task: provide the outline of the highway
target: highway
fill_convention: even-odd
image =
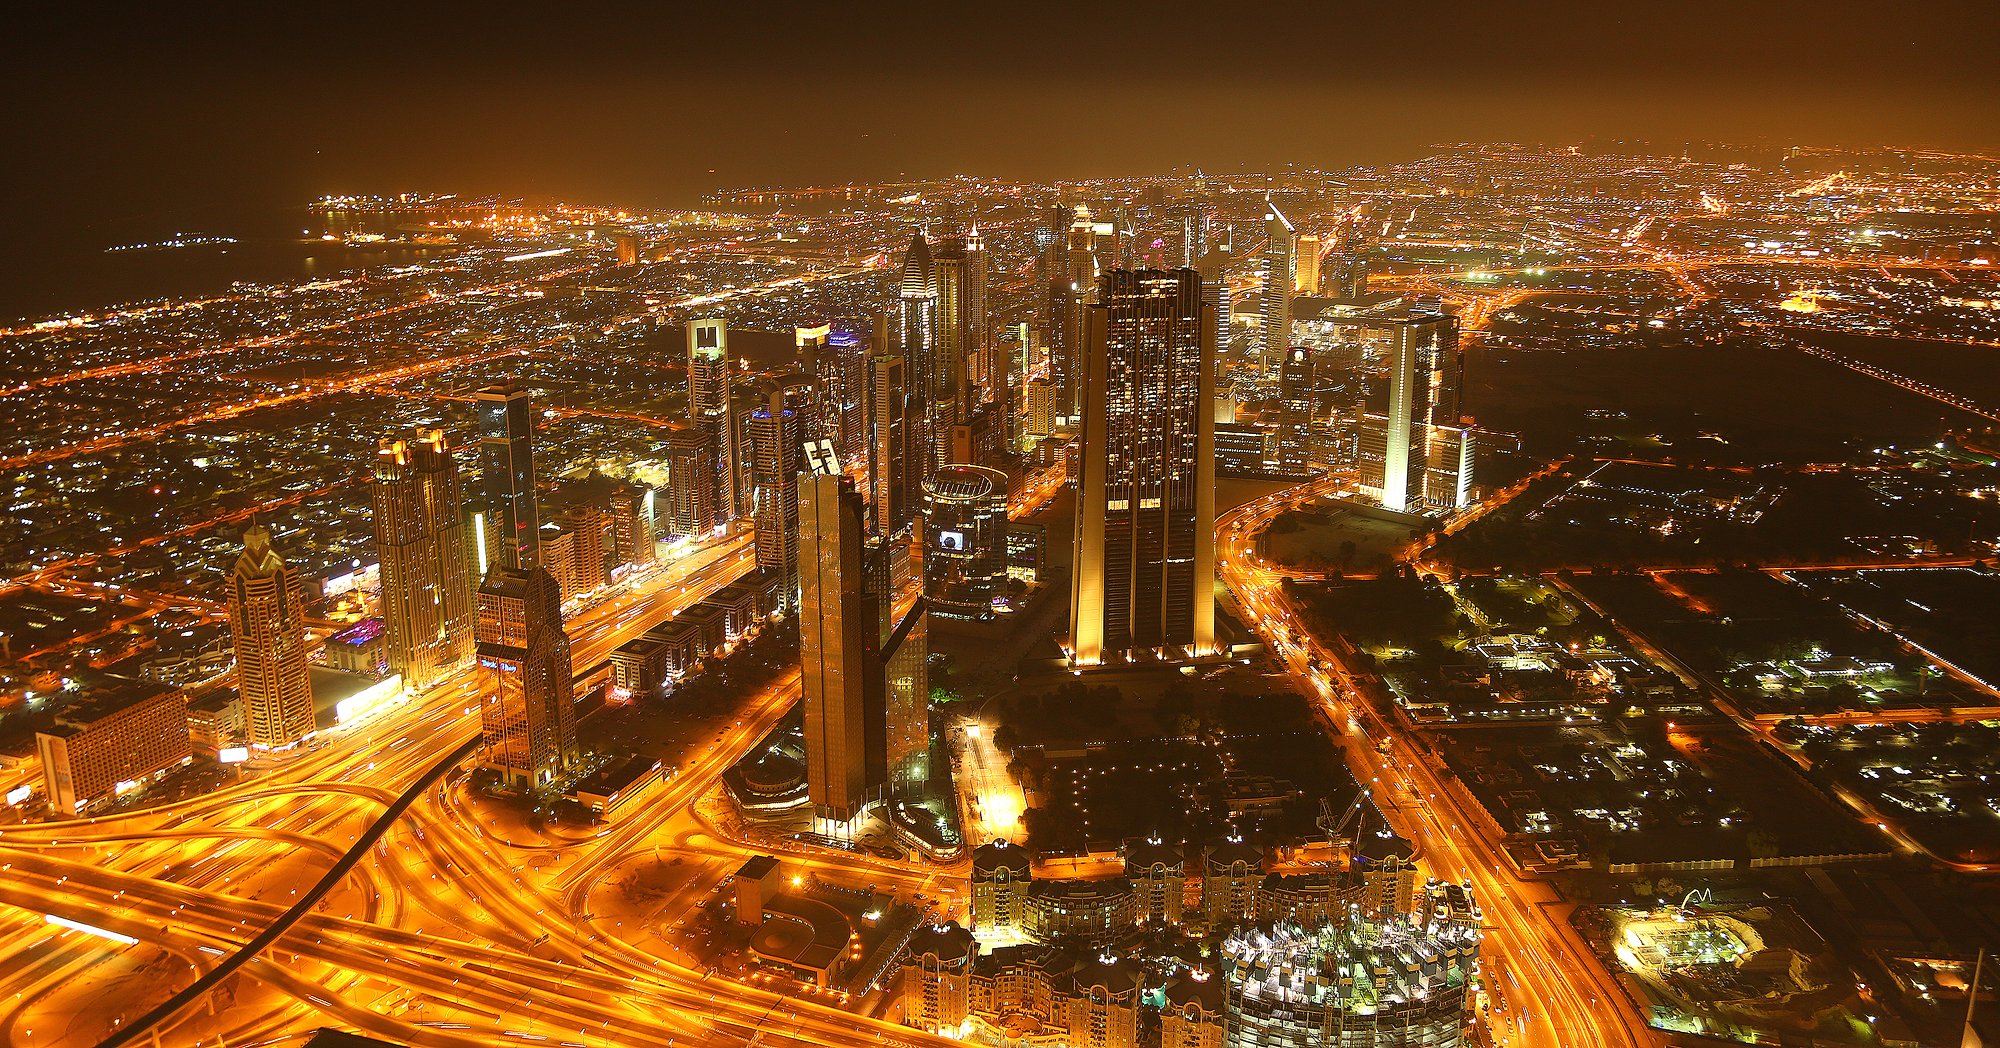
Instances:
[[[1219,571],[1248,623],[1257,629],[1303,693],[1318,700],[1318,709],[1341,734],[1350,769],[1367,785],[1391,824],[1416,847],[1420,862],[1434,877],[1470,883],[1489,923],[1481,957],[1490,985],[1510,1007],[1486,1018],[1493,1044],[1564,1047],[1580,1045],[1638,1048],[1662,1043],[1573,930],[1551,913],[1546,888],[1515,876],[1500,846],[1462,806],[1461,794],[1446,784],[1447,772],[1371,702],[1342,657],[1346,650],[1337,638],[1315,638],[1284,591],[1282,577],[1259,565],[1253,547],[1255,534],[1282,512],[1336,489],[1343,480],[1326,478],[1269,495],[1220,516],[1217,522]]]

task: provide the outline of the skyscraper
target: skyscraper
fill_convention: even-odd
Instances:
[[[801,661],[808,798],[813,805],[816,821],[823,830],[848,824],[861,810],[870,795],[867,761],[870,687],[878,641],[877,605],[867,586],[864,558],[865,506],[849,480],[835,472],[815,472],[800,478]]]
[[[987,296],[988,258],[984,242],[975,224],[965,242],[965,289],[962,319],[967,356],[983,365],[982,371],[973,373],[974,379],[980,386],[983,399],[1001,404],[1003,419],[1008,398],[1008,357],[995,343],[988,313]]]
[[[1318,296],[1320,289],[1321,240],[1318,236],[1309,234],[1298,237],[1296,243],[1295,289],[1298,293],[1310,296]]]
[[[957,417],[963,418],[969,409],[968,397],[979,376],[969,370],[974,349],[969,313],[972,295],[967,244],[962,240],[951,238],[939,243],[932,259],[932,277],[936,305],[935,372],[933,398],[953,400]]]
[[[1296,244],[1294,227],[1275,204],[1267,201],[1265,224],[1267,243],[1264,257],[1265,275],[1262,299],[1262,362],[1267,374],[1281,360],[1290,342],[1291,304],[1296,277]]]
[[[580,760],[575,733],[571,651],[561,618],[562,598],[558,581],[544,566],[525,568],[492,567],[480,589],[477,653],[480,666],[490,673],[491,687],[482,706],[483,763],[518,788],[535,789],[561,780]]]
[[[487,525],[499,545],[490,556],[493,563],[505,567],[519,567],[536,563],[539,532],[535,474],[530,449],[533,416],[529,389],[510,381],[479,389],[476,398],[480,437],[482,487],[485,495]]]
[[[758,569],[780,579],[780,598],[787,612],[797,608],[799,581],[798,547],[799,519],[799,474],[802,468],[802,436],[796,411],[788,405],[785,390],[772,388],[766,405],[757,409],[750,418],[753,460],[751,470],[754,531]]]
[[[1214,455],[1213,450],[1214,317],[1202,298],[1199,274],[1185,270],[1112,271],[1104,276],[1088,314],[1071,615],[1071,659],[1078,666],[1098,665],[1112,655],[1144,650],[1166,654],[1206,655],[1216,651],[1213,592]]]
[[[883,636],[870,689],[872,697],[877,695],[883,708],[881,717],[883,790],[891,800],[918,802],[929,795],[929,762],[931,735],[929,713],[930,691],[928,680],[928,611],[926,598],[919,595],[900,619],[894,618],[893,609],[882,621],[891,624]]]
[[[371,500],[381,585],[381,614],[386,630],[388,663],[412,692],[422,692],[472,657],[474,640],[474,583],[466,554],[459,474],[442,430],[422,430],[406,439],[383,439],[375,461]]]
[[[1427,310],[1411,310],[1407,315],[1382,320],[1389,331],[1387,402],[1380,421],[1380,444],[1371,438],[1371,420],[1364,418],[1359,448],[1362,488],[1378,496],[1385,508],[1401,511],[1415,507],[1457,508],[1469,501],[1471,446],[1461,425],[1462,369],[1458,320],[1454,316]]]
[[[483,762],[519,788],[536,788],[558,780],[577,763],[571,656],[562,621],[562,590],[540,556],[540,528],[534,490],[533,425],[526,391],[509,384],[480,391],[479,400],[482,440],[482,480],[501,541],[501,558],[490,565],[477,596],[476,658],[490,675],[491,687],[482,708]]]
[[[612,526],[614,554],[622,564],[640,568],[652,565],[656,561],[655,536],[656,523],[654,489],[625,484],[610,494],[608,503]]]
[[[1057,385],[1059,413],[1066,417],[1073,416],[1080,396],[1085,348],[1083,331],[1085,307],[1095,291],[1099,266],[1095,251],[1095,225],[1087,206],[1077,205],[1066,235],[1065,270],[1052,294],[1055,311],[1060,313],[1051,327],[1051,380]]]
[[[302,579],[273,550],[268,530],[254,521],[244,533],[244,549],[232,568],[228,605],[238,688],[242,702],[248,739],[254,747],[280,748],[296,744],[315,730],[314,708],[304,638]]]
[[[1203,299],[1213,308],[1217,334],[1217,354],[1219,359],[1229,347],[1232,311],[1231,290],[1227,281],[1226,269],[1231,258],[1220,241],[1211,240],[1195,264],[1201,278]]]
[[[974,465],[952,464],[941,467],[925,484],[925,522],[923,552],[924,593],[931,612],[941,617],[971,621],[989,621],[995,617],[995,600],[1005,595],[1007,578],[1007,475],[997,470]]]
[[[689,420],[708,434],[714,461],[714,503],[718,523],[734,519],[742,512],[738,481],[737,429],[732,411],[730,381],[731,371],[726,324],[721,318],[692,319],[687,323]]]
[[[830,324],[820,324],[812,327],[795,327],[795,344],[801,368],[811,382],[813,409],[811,420],[800,414],[801,432],[816,440],[822,437],[838,440],[838,412],[832,406],[829,394],[833,384],[835,368],[833,351],[830,344],[832,329]]]
[[[705,537],[713,531],[720,519],[716,499],[717,476],[712,431],[702,426],[687,424],[673,426],[668,432],[668,529],[671,534],[683,537]]]
[[[1278,469],[1289,476],[1304,476],[1309,472],[1316,386],[1312,352],[1300,347],[1291,347],[1287,352],[1279,376],[1278,445]]]
[[[829,337],[830,360],[823,360],[825,395],[825,417],[839,453],[843,458],[859,461],[865,460],[868,430],[867,409],[871,348],[865,339],[848,330],[834,330]]]
[[[868,475],[876,529],[885,536],[903,532],[914,520],[913,487],[922,473],[918,463],[923,452],[917,436],[918,422],[911,416],[921,409],[921,401],[909,387],[909,375],[904,357],[893,354],[879,354],[871,359],[867,412],[869,428],[868,453]]]

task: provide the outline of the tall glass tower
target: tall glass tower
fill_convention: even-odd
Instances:
[[[1214,454],[1213,411],[1215,333],[1213,310],[1203,299],[1200,276],[1193,270],[1120,270],[1103,275],[1087,315],[1070,642],[1072,664],[1085,667],[1144,653],[1167,659],[1208,655],[1217,650],[1214,617]]]

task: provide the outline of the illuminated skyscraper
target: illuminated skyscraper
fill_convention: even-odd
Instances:
[[[1098,665],[1113,656],[1136,651],[1204,655],[1215,652],[1214,600],[1213,312],[1202,299],[1200,278],[1193,270],[1112,271],[1101,278],[1096,302],[1088,312],[1071,615],[1071,658],[1076,665]]]
[[[1317,236],[1308,234],[1298,237],[1296,243],[1296,272],[1294,286],[1296,292],[1309,296],[1318,296],[1320,287],[1321,239]]]
[[[408,438],[382,440],[375,462],[371,498],[381,586],[381,615],[387,632],[387,663],[411,691],[421,692],[472,657],[474,638],[474,584],[466,554],[459,474],[442,430],[427,430]]]
[[[882,784],[889,799],[918,802],[930,794],[929,758],[931,737],[929,713],[930,691],[927,666],[928,646],[928,610],[926,598],[919,595],[900,620],[893,617],[893,610],[881,620],[892,625],[884,632],[870,692],[882,702]]]
[[[1275,204],[1267,202],[1265,230],[1268,239],[1264,257],[1265,275],[1262,299],[1262,363],[1267,372],[1281,361],[1290,342],[1291,304],[1296,277],[1296,253],[1295,228]]]
[[[801,580],[801,663],[808,796],[821,829],[835,829],[850,823],[869,799],[868,749],[870,692],[878,641],[877,598],[868,591],[865,555],[866,507],[849,480],[835,472],[815,472],[800,478],[799,560]]]
[[[772,389],[766,405],[757,409],[750,418],[753,462],[751,468],[756,557],[760,571],[780,579],[780,594],[786,612],[797,608],[799,581],[798,545],[799,539],[799,474],[802,468],[802,436],[796,411],[788,404],[785,390]]]
[[[559,781],[578,764],[570,645],[562,626],[560,585],[544,566],[523,569],[497,566],[490,570],[479,592],[478,661],[489,674],[490,687],[482,707],[483,766],[499,771],[510,784],[521,789],[536,789]]]
[[[1078,204],[1066,234],[1065,269],[1052,291],[1052,321],[1050,333],[1050,378],[1057,388],[1059,414],[1073,416],[1081,393],[1084,347],[1083,331],[1085,307],[1095,292],[1099,266],[1095,251],[1095,224],[1087,207]]]
[[[713,489],[718,523],[736,518],[741,512],[738,478],[737,430],[730,399],[731,362],[729,358],[726,323],[720,318],[691,319],[687,324],[689,421],[707,432],[714,458],[715,479]]]
[[[829,395],[833,379],[834,355],[830,344],[832,329],[830,324],[818,324],[811,327],[795,327],[795,344],[801,369],[811,381],[813,412],[810,421],[801,413],[801,432],[811,439],[828,438],[838,440],[838,414],[831,406]]]
[[[850,331],[836,330],[829,335],[829,358],[822,368],[826,393],[826,416],[837,450],[844,459],[865,461],[868,434],[867,409],[871,349],[866,339]]]
[[[1219,358],[1229,345],[1232,313],[1231,292],[1226,275],[1226,269],[1231,259],[1226,249],[1220,241],[1211,240],[1195,265],[1201,277],[1203,298],[1214,311],[1217,334],[1217,352]]]
[[[962,315],[963,339],[967,356],[983,365],[981,371],[973,373],[971,381],[980,385],[983,399],[1001,404],[1003,419],[1008,395],[1008,357],[995,343],[988,313],[987,298],[988,258],[983,239],[974,225],[965,242],[965,288]]]
[[[667,439],[668,477],[668,527],[670,534],[685,537],[706,537],[720,523],[715,488],[717,477],[711,429],[687,423],[670,428]]]
[[[1289,476],[1305,476],[1309,471],[1315,397],[1314,363],[1312,354],[1304,348],[1291,347],[1287,352],[1279,377],[1278,444],[1278,469]]]
[[[962,418],[969,412],[969,396],[979,376],[971,371],[974,329],[968,315],[973,292],[967,246],[963,240],[947,239],[939,244],[932,260],[932,277],[936,306],[933,398],[953,400],[956,417]]]
[[[477,595],[476,657],[491,682],[482,710],[483,762],[520,788],[536,788],[560,779],[578,762],[569,643],[562,625],[561,584],[542,562],[538,513],[534,496],[533,425],[526,391],[510,384],[481,391],[479,398],[482,440],[482,480],[501,541],[501,558],[490,565]]]
[[[900,355],[878,354],[871,361],[867,411],[869,427],[868,470],[875,528],[884,536],[903,533],[914,520],[913,496],[921,474],[920,463],[924,451],[917,436],[918,422],[913,416],[920,410],[921,400],[908,388],[909,380],[905,359]]]
[[[485,496],[487,527],[498,543],[498,549],[488,552],[491,563],[503,567],[516,568],[536,563],[539,537],[539,518],[536,500],[536,481],[530,448],[532,425],[531,391],[511,381],[479,389],[476,398],[480,437],[481,481]]]
[[[924,592],[931,611],[940,617],[972,621],[989,621],[995,617],[995,601],[1005,595],[1007,578],[1007,475],[997,470],[974,465],[953,464],[942,467],[925,484],[925,530],[923,546]]]
[[[232,569],[228,605],[238,689],[242,702],[248,740],[254,746],[276,748],[293,745],[315,731],[314,707],[305,647],[301,577],[274,552],[268,530],[254,521],[244,533],[244,549]]]
[[[621,563],[635,567],[646,567],[656,562],[655,539],[655,490],[628,484],[613,492],[609,499],[609,509],[612,525],[614,555]]]
[[[1399,511],[1424,507],[1450,509],[1468,504],[1471,481],[1471,442],[1461,423],[1462,365],[1457,317],[1427,310],[1411,310],[1407,315],[1378,321],[1389,329],[1387,404],[1379,423],[1363,418],[1358,450],[1362,488],[1380,499],[1385,508]],[[1379,425],[1380,440],[1372,436]]]

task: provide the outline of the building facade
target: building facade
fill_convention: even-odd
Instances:
[[[1279,375],[1279,403],[1277,433],[1278,460],[1277,467],[1284,475],[1305,477],[1311,470],[1313,428],[1315,403],[1314,357],[1307,349],[1291,346],[1285,352]]]
[[[816,473],[800,478],[799,570],[801,577],[801,659],[808,795],[819,823],[845,825],[859,815],[870,794],[867,758],[871,672],[877,656],[877,608],[867,585],[864,558],[865,506],[849,480],[836,473]]]
[[[759,569],[778,578],[786,612],[797,608],[799,581],[799,475],[803,467],[803,444],[798,412],[789,404],[785,391],[772,389],[767,404],[753,412],[749,421],[752,438],[752,497],[756,555]]]
[[[236,664],[236,678],[245,713],[247,739],[254,747],[281,748],[295,745],[315,731],[315,717],[305,645],[302,578],[273,551],[269,530],[253,522],[244,534],[244,549],[231,571],[228,607]]]
[[[475,396],[479,427],[482,483],[487,531],[494,537],[496,548],[488,548],[488,564],[517,569],[537,562],[540,527],[532,452],[532,410],[530,390],[516,383],[507,382],[480,389]]]
[[[1115,270],[1105,275],[1089,315],[1078,484],[1069,652],[1072,665],[1093,666],[1144,651],[1162,657],[1208,655],[1217,650],[1214,610],[1214,545],[1213,314],[1202,300],[1198,275],[1185,269],[1172,272]]]
[[[375,461],[371,500],[381,585],[381,616],[385,629],[387,663],[413,693],[423,691],[472,658],[475,617],[471,568],[467,560],[460,478],[443,431],[428,429],[405,439],[383,440]]]
[[[1264,224],[1267,243],[1263,260],[1265,271],[1261,310],[1261,357],[1266,373],[1274,370],[1283,359],[1290,342],[1292,298],[1295,286],[1297,249],[1295,227],[1275,204],[1267,202]]]
[[[732,362],[729,354],[726,322],[720,318],[700,318],[687,321],[687,362],[689,422],[707,434],[714,478],[711,486],[718,523],[733,519],[741,514],[736,422],[731,401]]]
[[[65,819],[100,805],[192,759],[187,696],[179,689],[133,681],[63,712],[49,730],[36,732],[36,748],[41,764],[50,815]]]
[[[1008,564],[1007,475],[997,470],[975,465],[949,464],[939,468],[925,484],[925,520],[923,544],[924,593],[932,613],[942,618],[964,621],[990,621],[996,616],[995,604],[1006,595]]]

